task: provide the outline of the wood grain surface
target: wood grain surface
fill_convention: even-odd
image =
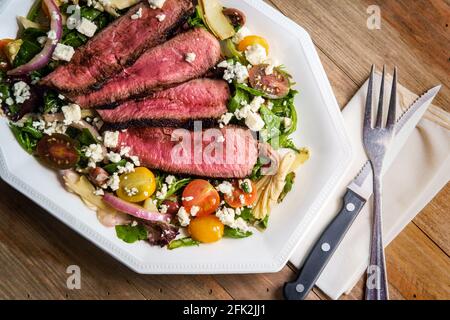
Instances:
[[[27,198],[0,181],[0,299],[282,299],[281,288],[284,282],[292,279],[295,275],[296,267],[289,264],[279,273],[254,275],[178,276],[145,276],[134,273],[51,216]],[[344,106],[366,79],[371,64],[392,66],[397,65],[401,71],[400,82],[412,91],[419,93],[439,83],[444,85],[434,104],[450,112],[450,1],[443,0],[269,0],[270,4],[305,28],[312,37],[340,105]],[[450,299],[450,184],[448,184],[424,210],[407,227],[387,249],[387,262],[391,299]],[[70,265],[80,265],[82,276],[82,286],[80,290],[68,290],[66,284],[67,277],[66,268]],[[382,22],[380,30],[369,30],[366,26],[368,15],[366,11],[369,5],[377,5],[381,8]],[[364,282],[362,278],[349,295],[341,299],[362,299],[364,290]],[[324,299],[328,298],[315,288],[308,299]]]

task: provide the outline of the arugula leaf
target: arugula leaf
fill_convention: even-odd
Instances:
[[[265,94],[265,93],[256,89],[254,89],[244,84],[237,83],[236,82],[235,87],[245,91],[250,94],[254,96],[264,96]]]
[[[42,138],[43,134],[32,126],[33,121],[30,117],[22,126],[15,125],[14,123],[10,123],[10,127],[16,139],[23,149],[29,153],[32,154],[36,148],[38,141]]]
[[[103,167],[103,169],[107,171],[110,174],[112,174],[118,171],[118,166],[123,167],[126,165],[127,161],[126,159],[123,159],[117,163],[111,163]]]
[[[184,238],[171,241],[168,246],[168,249],[171,250],[183,247],[197,246],[201,245],[199,244],[201,243],[189,237]]]
[[[116,231],[117,237],[127,243],[134,243],[138,241],[147,239],[148,235],[147,229],[142,225],[133,226],[129,225],[118,225],[115,227]]]
[[[281,135],[278,139],[278,146],[279,148],[283,148],[290,149],[298,153],[301,151],[295,146],[295,145],[293,141],[286,135]],[[275,144],[271,142],[271,146]]]
[[[197,4],[195,12],[188,20],[188,24],[191,28],[200,27],[202,28],[206,28],[206,23],[205,25],[203,13],[201,8],[199,4],[198,6]]]
[[[58,98],[58,94],[54,91],[46,91],[44,94],[44,98],[43,111],[44,113],[48,113],[52,110],[54,109],[59,110],[63,105],[64,104],[62,100]]]
[[[61,40],[61,43],[67,45],[77,48],[81,46],[87,42],[89,38],[75,30],[70,30],[66,27],[64,27],[63,32],[63,36]]]
[[[276,137],[280,136],[281,132],[280,128],[281,126],[281,118],[276,115],[270,110],[265,106],[261,106],[260,111],[262,118],[265,123],[265,128],[262,134],[264,141],[269,141]]]
[[[263,165],[259,158],[258,159],[256,165],[254,167],[250,176],[250,178],[252,181],[256,181],[260,179],[262,175],[261,172],[261,170]]]
[[[230,100],[228,104],[228,108],[230,112],[234,113],[238,109],[242,108],[242,103],[246,103],[247,105],[250,101],[250,98],[247,92],[241,89],[236,87],[236,89],[234,95]]]
[[[241,212],[240,217],[247,222],[251,222],[253,220],[253,216],[251,208],[245,207],[241,209]]]
[[[191,178],[188,178],[184,179],[178,180],[171,184],[168,190],[164,199],[158,199],[157,207],[158,206],[163,202],[163,201],[168,199],[175,195],[184,187],[192,181],[192,179]]]
[[[91,133],[87,128],[83,128],[82,130],[72,127],[70,127],[66,130],[66,134],[73,139],[79,142],[81,147],[86,146],[88,146],[92,144],[97,144],[98,142],[95,137],[93,137]]]
[[[251,236],[254,234],[250,231],[244,232],[240,230],[231,228],[227,226],[226,226],[224,230],[224,237],[228,238],[239,239],[246,238]]]
[[[289,192],[292,190],[295,180],[296,174],[293,172],[292,172],[288,174],[285,179],[285,185],[282,192],[279,197],[278,199],[278,203],[281,203]]]

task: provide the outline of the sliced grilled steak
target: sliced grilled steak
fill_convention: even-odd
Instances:
[[[119,134],[119,146],[127,146],[131,148],[130,154],[138,156],[142,165],[147,167],[173,173],[218,178],[243,178],[250,175],[258,157],[258,145],[250,130],[237,127],[228,127],[221,129],[212,129],[195,132],[182,129],[166,128],[133,128]]]
[[[60,67],[43,79],[41,84],[65,91],[84,92],[97,83],[104,81],[133,63],[147,49],[160,44],[167,40],[180,25],[184,23],[193,11],[194,6],[192,0],[167,0],[162,9],[151,9],[147,1],[140,3],[133,7],[124,15],[103,30],[85,45],[77,50],[73,58],[69,64]],[[142,17],[134,20],[130,17],[142,8]],[[165,14],[166,18],[162,22],[157,19],[158,14]]]
[[[175,37],[161,45],[148,50],[131,66],[112,78],[100,88],[85,95],[68,95],[72,100],[84,108],[94,107],[125,100],[133,96],[138,96],[152,91],[182,83],[188,80],[199,77],[205,73],[211,68],[216,65],[220,58],[221,53],[219,41],[206,30],[200,28],[188,31]],[[195,54],[195,60],[188,62],[186,58],[189,53]]]
[[[103,121],[107,124],[109,128],[121,129],[133,126],[158,126],[163,124],[180,127],[195,120],[218,119],[227,111],[227,104],[230,94],[228,85],[224,80],[201,79],[196,79],[172,88],[157,92],[143,99],[127,101],[114,109],[97,110]]]

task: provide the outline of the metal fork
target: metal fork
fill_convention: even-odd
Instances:
[[[365,151],[370,161],[373,171],[373,187],[374,193],[373,204],[373,224],[370,257],[370,262],[367,271],[367,279],[365,296],[366,300],[388,300],[388,290],[386,270],[384,250],[382,239],[382,190],[381,181],[384,159],[391,141],[394,135],[396,118],[397,92],[397,67],[394,71],[392,87],[386,126],[383,126],[383,110],[384,88],[386,68],[384,66],[375,126],[372,126],[372,104],[373,82],[375,67],[373,65],[369,81],[364,120],[363,138]]]

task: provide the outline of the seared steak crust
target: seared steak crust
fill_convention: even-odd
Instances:
[[[146,0],[134,6],[124,15],[116,20],[83,46],[77,50],[71,62],[58,68],[41,81],[42,85],[52,87],[64,92],[86,92],[135,62],[138,57],[146,50],[162,43],[172,36],[194,11],[193,0],[167,0],[162,9],[152,9]],[[134,20],[130,17],[142,8],[142,18]],[[166,18],[162,22],[157,19],[158,14],[165,14]]]
[[[238,127],[231,126],[221,129],[212,129],[196,132],[171,128],[133,128],[119,134],[119,146],[127,146],[131,148],[130,154],[138,156],[142,165],[151,168],[177,174],[185,174],[215,178],[243,178],[250,175],[258,157],[258,145],[250,130]]]
[[[85,95],[67,95],[70,99],[84,108],[95,107],[126,100],[132,97],[178,84],[201,76],[211,68],[216,65],[220,58],[221,54],[220,44],[216,38],[206,30],[200,28],[188,31],[175,37],[161,45],[147,50],[131,67],[127,68],[104,84],[102,87]],[[195,59],[192,61],[187,61],[187,54],[195,54]]]

